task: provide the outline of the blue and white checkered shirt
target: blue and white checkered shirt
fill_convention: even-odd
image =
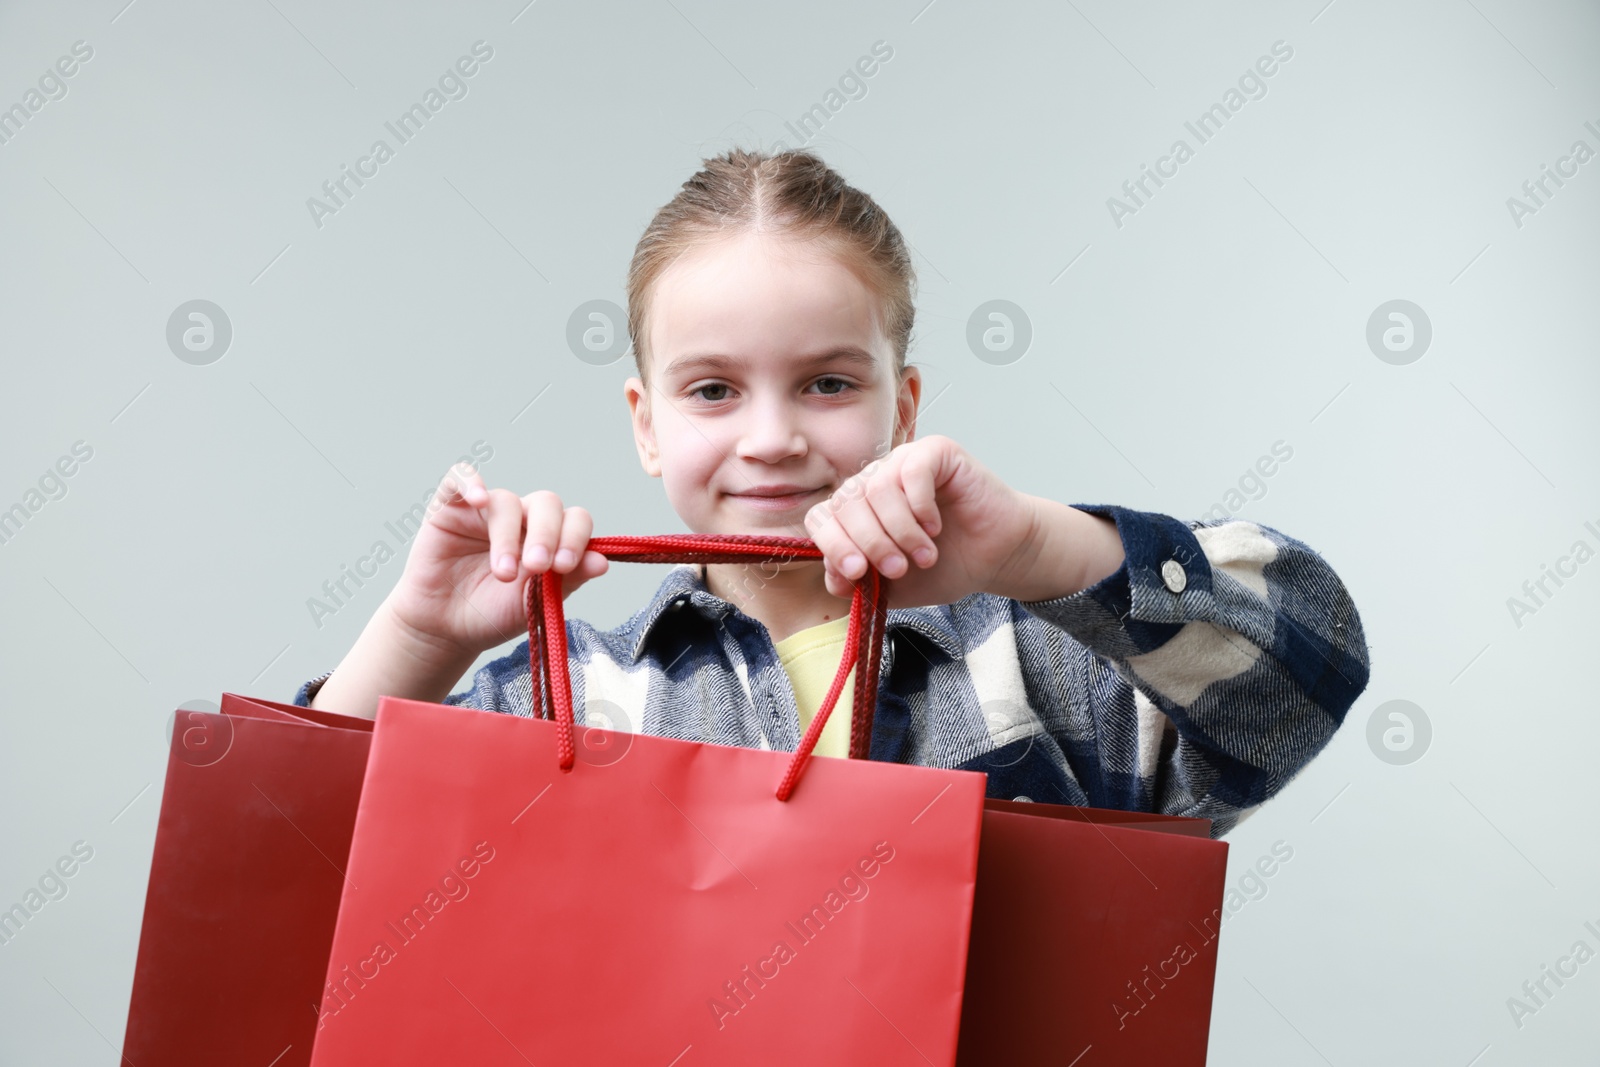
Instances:
[[[1342,581],[1312,548],[1269,527],[1235,519],[1184,522],[1162,514],[1105,505],[1072,505],[1114,519],[1127,557],[1117,572],[1072,595],[1032,603],[980,592],[949,605],[889,609],[870,755],[871,759],[986,772],[988,796],[1205,818],[1219,838],[1246,813],[1281,790],[1327,743],[1368,681],[1370,660],[1359,615]],[[576,617],[566,619],[576,721],[701,742],[792,752],[801,737],[792,687],[765,626],[707,590],[694,564],[673,565],[648,605],[614,630],[603,631]],[[532,715],[528,641],[477,671],[470,687],[444,703],[526,716]],[[307,706],[327,674],[301,685],[294,703]]]

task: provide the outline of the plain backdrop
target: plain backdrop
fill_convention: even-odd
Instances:
[[[335,666],[395,582],[404,547],[387,524],[481,441],[489,482],[524,493],[547,487],[594,513],[598,533],[682,532],[658,482],[642,473],[628,432],[623,280],[635,241],[704,157],[732,148],[807,145],[889,211],[916,252],[918,315],[910,359],[924,370],[922,433],[947,433],[1021,491],[1195,518],[1217,507],[1293,535],[1320,551],[1349,586],[1367,629],[1373,678],[1328,749],[1229,838],[1229,887],[1249,892],[1220,943],[1212,1063],[1238,1065],[1593,1063],[1600,1053],[1600,957],[1530,1002],[1522,988],[1582,942],[1600,951],[1600,855],[1593,820],[1599,734],[1591,670],[1599,609],[1600,14],[1592,3],[825,3],[779,8],[697,0],[602,5],[128,1],[0,6],[0,510],[22,507],[0,546],[0,906],[9,908],[78,842],[93,850],[67,883],[0,952],[0,1062],[113,1064],[121,1046],[174,708],[228,691],[287,701],[302,681]],[[619,564],[568,602],[569,613],[614,626],[636,610],[662,579],[659,567]],[[386,129],[480,41],[493,51],[409,142]],[[384,541],[402,551],[331,614],[312,610],[324,584]],[[395,150],[334,212],[313,211],[324,186],[383,139]],[[206,300],[212,339],[168,329]],[[1248,872],[1277,842],[1293,851],[1268,879]],[[1218,104],[1227,121],[1202,140],[1187,126]],[[1276,444],[1293,451],[1268,477],[1250,477]]]

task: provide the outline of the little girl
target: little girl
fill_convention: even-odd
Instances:
[[[807,151],[731,152],[710,160],[654,218],[637,246],[628,276],[628,314],[638,373],[624,385],[640,461],[691,531],[810,537],[826,558],[671,567],[651,601],[616,630],[566,620],[576,721],[681,739],[786,751],[795,749],[841,661],[853,583],[872,565],[891,581],[870,758],[986,772],[989,796],[1210,818],[1217,837],[1291,780],[1325,745],[1368,680],[1369,657],[1357,611],[1340,579],[1311,547],[1271,528],[1235,519],[1188,521],[1111,505],[1069,505],[1015,491],[950,437],[914,435],[922,376],[905,362],[913,323],[914,274],[903,236],[878,205]],[[478,654],[527,629],[523,591],[530,574],[554,570],[566,596],[609,568],[588,546],[591,515],[549,493],[492,489],[465,463],[443,477],[398,583],[337,669],[302,685],[295,703],[372,717],[380,694],[531,716],[528,642],[478,671],[469,689],[448,695]],[[846,756],[854,670],[814,751]]]

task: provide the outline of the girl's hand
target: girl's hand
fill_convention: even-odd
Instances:
[[[467,462],[451,467],[427,508],[428,514],[411,547],[401,579],[388,599],[394,620],[419,639],[451,654],[476,654],[526,633],[525,583],[530,574],[553,570],[562,576],[562,598],[609,569],[608,559],[585,548],[593,532],[593,519],[583,507],[564,507],[558,495],[545,489],[520,497],[506,489],[487,490],[481,475]]]
[[[972,593],[1003,588],[1033,563],[1039,525],[1033,499],[1012,489],[949,437],[934,435],[904,443],[841,484],[829,499],[809,509],[804,522],[809,535],[823,551],[827,590],[835,596],[850,597],[853,582],[866,572],[866,558],[889,580],[890,606],[903,607],[952,603]]]

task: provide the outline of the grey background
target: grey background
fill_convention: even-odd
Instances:
[[[0,6],[0,107],[14,104],[80,39],[94,55],[0,150],[0,332],[6,371],[0,509],[12,507],[81,439],[94,454],[0,551],[5,701],[0,908],[14,903],[78,840],[95,854],[0,954],[0,1062],[113,1064],[124,1028],[173,708],[231,691],[288,701],[301,681],[336,665],[402,570],[397,558],[319,629],[306,601],[360,555],[477,440],[491,443],[490,483],[587,505],[603,534],[681,531],[659,485],[638,468],[620,389],[632,358],[597,367],[567,346],[567,318],[587,300],[623,301],[624,272],[641,228],[710,153],[772,144],[881,39],[894,53],[808,144],[881,202],[915,247],[921,284],[913,359],[928,380],[919,432],[950,434],[1019,489],[1072,503],[1113,502],[1193,519],[1213,506],[1281,439],[1294,455],[1232,512],[1302,538],[1323,553],[1354,593],[1374,654],[1373,680],[1324,754],[1230,837],[1230,887],[1280,840],[1294,852],[1223,928],[1211,1044],[1215,1064],[1579,1064],[1600,1056],[1600,960],[1590,961],[1519,1027],[1506,1002],[1600,923],[1593,794],[1599,732],[1591,680],[1600,562],[1589,561],[1519,626],[1506,602],[1580,540],[1599,550],[1595,338],[1600,160],[1591,160],[1519,227],[1506,203],[1581,140],[1600,150],[1599,13],[1593,3],[1071,4],[825,3],[781,10],[697,0],[626,5],[195,3]],[[305,205],[480,38],[495,56],[320,229]],[[221,360],[194,366],[167,347],[168,316],[195,298],[221,306],[234,334]],[[1367,346],[1368,317],[1395,298],[1422,307],[1434,334],[1421,358],[1395,366]],[[568,611],[611,626],[644,602],[661,570],[621,565],[569,601]],[[1033,342],[1010,363],[980,360],[965,340],[973,311],[998,298],[1024,309]],[[1388,700],[1414,701],[1433,727],[1422,758],[1395,765],[1368,744],[1368,721]],[[1295,51],[1208,144],[1184,130],[1280,39]],[[1196,154],[1119,228],[1106,203],[1180,137]]]

